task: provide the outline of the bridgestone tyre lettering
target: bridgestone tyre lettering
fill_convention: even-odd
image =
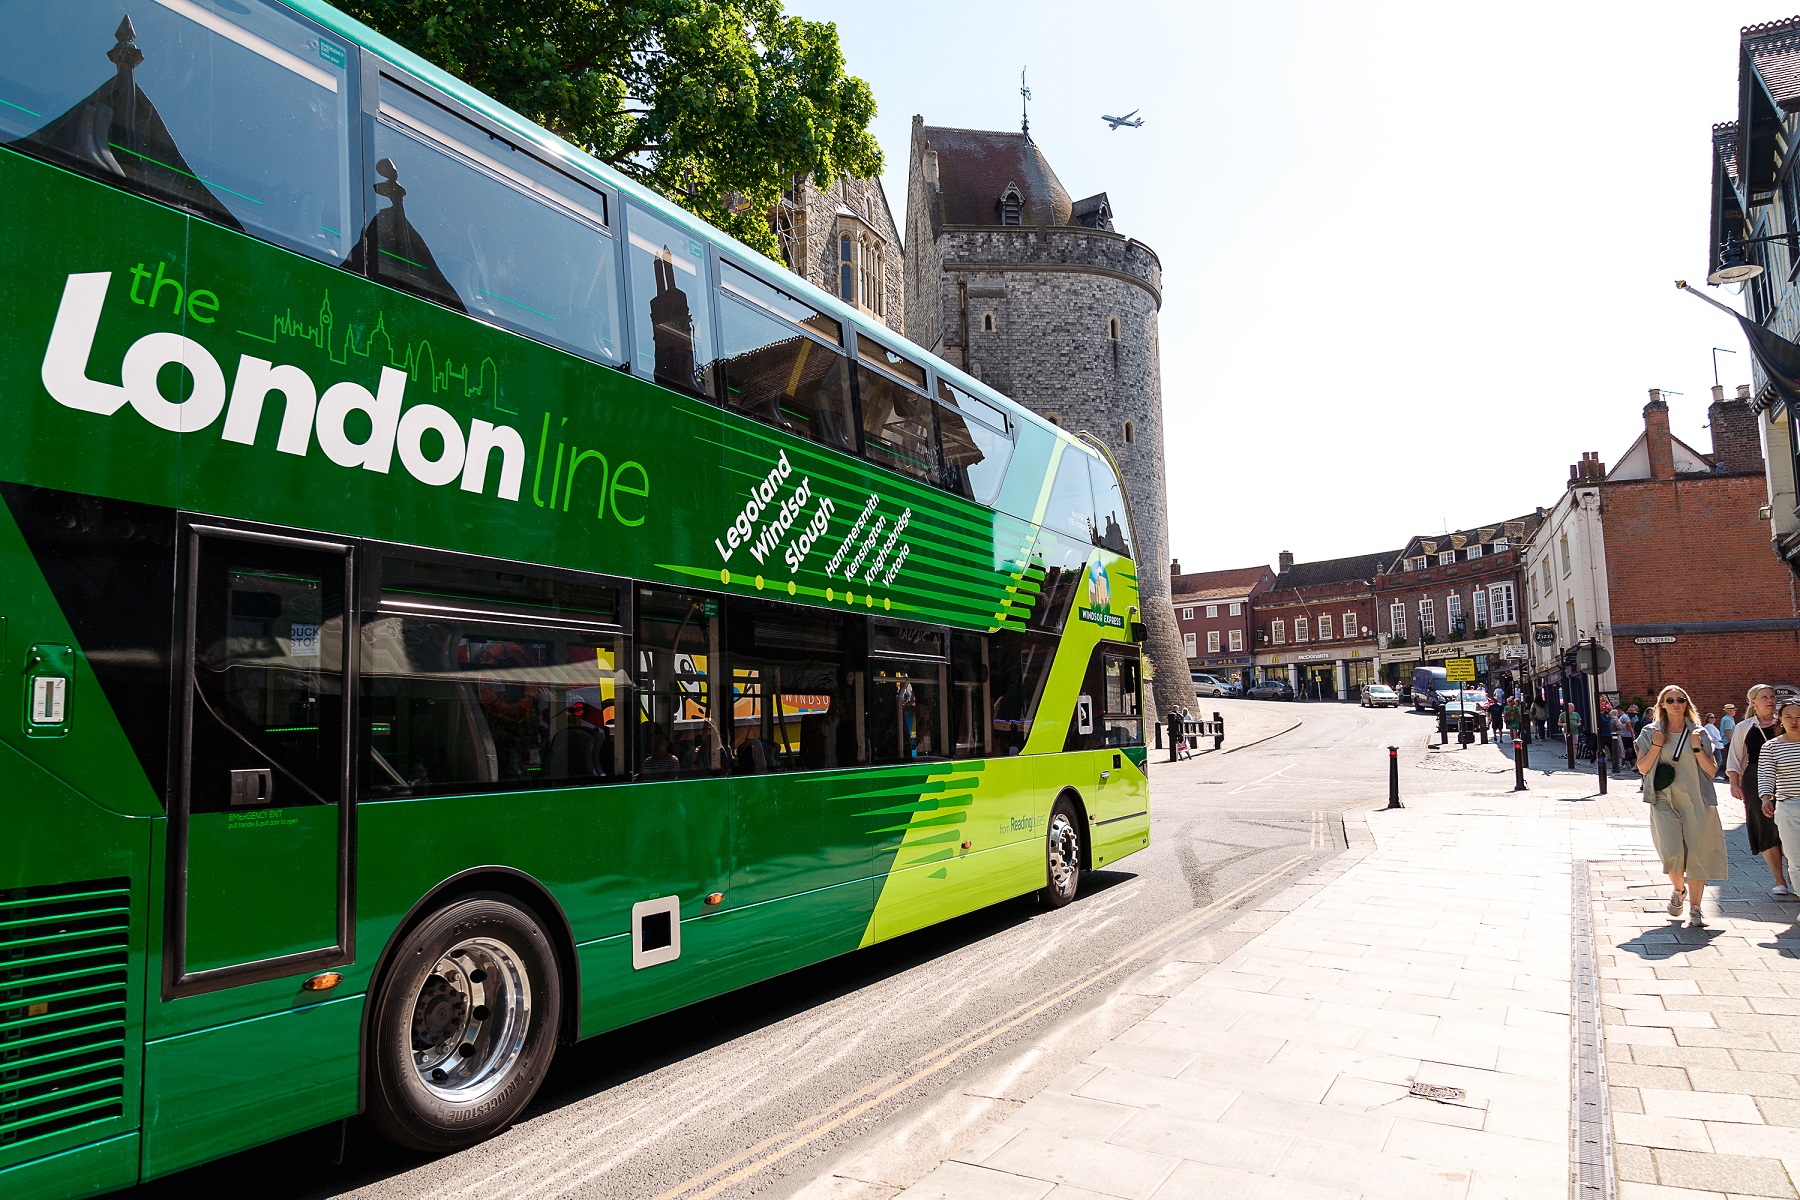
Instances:
[[[1046,886],[1040,894],[1047,908],[1060,908],[1071,902],[1078,894],[1082,872],[1082,852],[1081,839],[1085,831],[1075,806],[1066,798],[1058,798],[1051,811],[1046,837]]]
[[[369,1114],[379,1131],[396,1144],[428,1153],[445,1153],[474,1145],[503,1130],[525,1108],[541,1084],[553,1054],[560,1021],[561,983],[555,950],[537,920],[509,898],[487,893],[454,901],[417,925],[396,949],[375,994],[370,1047]],[[456,1043],[433,1084],[420,1038]]]

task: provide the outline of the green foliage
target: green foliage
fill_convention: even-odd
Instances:
[[[822,186],[843,175],[869,178],[882,170],[882,153],[867,128],[877,108],[867,83],[846,73],[835,25],[787,16],[779,0],[340,0],[340,7],[482,91],[772,257],[779,251],[767,217],[795,176],[812,175]]]
[[[1399,647],[1407,645],[1407,640],[1404,636],[1394,635],[1388,639],[1388,646],[1391,648]]]

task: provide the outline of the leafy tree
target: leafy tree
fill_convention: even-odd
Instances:
[[[766,217],[795,176],[810,174],[823,185],[844,174],[865,178],[880,173],[883,155],[867,128],[877,110],[867,82],[846,73],[835,25],[785,15],[780,0],[339,0],[340,7],[451,73],[774,258],[779,249]]]

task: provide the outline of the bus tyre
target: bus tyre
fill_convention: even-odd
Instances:
[[[377,990],[372,1034],[369,1106],[371,1118],[385,1137],[405,1147],[432,1153],[448,1152],[476,1144],[505,1128],[522,1111],[538,1089],[553,1054],[560,1021],[561,988],[555,951],[536,919],[512,901],[494,894],[460,899],[423,920],[399,945]]]
[[[1067,798],[1058,798],[1051,811],[1046,840],[1046,886],[1042,893],[1044,903],[1051,908],[1059,908],[1073,901],[1079,889],[1082,869],[1081,824],[1077,810]]]

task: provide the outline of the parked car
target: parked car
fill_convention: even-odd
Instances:
[[[1192,676],[1197,696],[1222,697],[1242,696],[1242,689],[1240,685],[1220,678],[1210,673],[1194,672]]]
[[[1249,688],[1246,694],[1249,699],[1286,700],[1295,700],[1295,693],[1289,683],[1282,679],[1266,679],[1256,683]]]
[[[1393,688],[1385,684],[1375,683],[1362,686],[1361,705],[1365,707],[1398,707],[1400,698]]]
[[[1486,693],[1479,691],[1465,690],[1451,693],[1447,696],[1443,708],[1445,719],[1454,723],[1466,715],[1473,721],[1486,720],[1490,700]]]

